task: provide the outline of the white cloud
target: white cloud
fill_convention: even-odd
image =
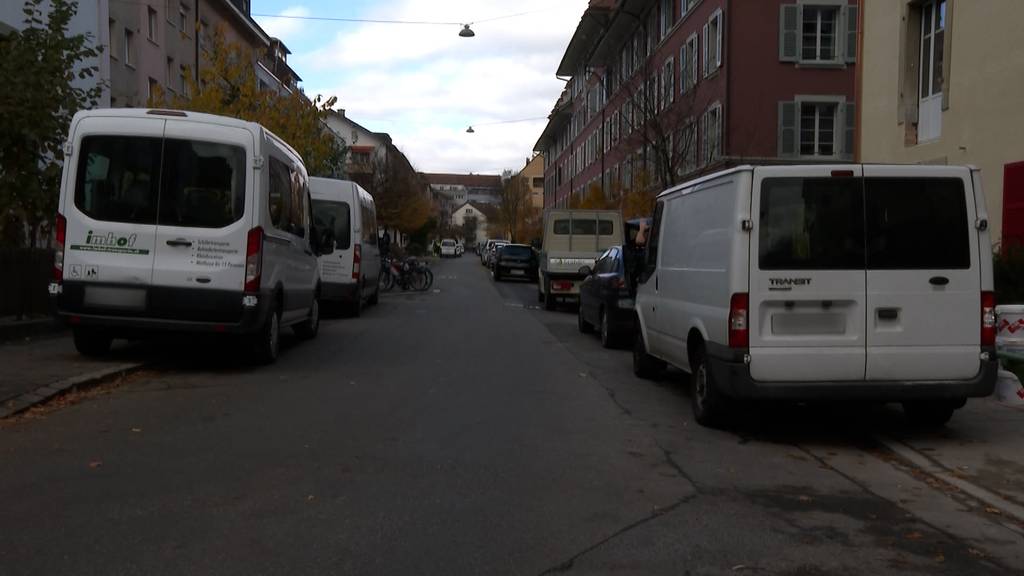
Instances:
[[[301,31],[308,22],[303,20],[294,18],[281,18],[264,16],[255,18],[259,25],[272,37],[280,39],[287,45],[294,39],[296,34]],[[308,17],[312,15],[311,11],[307,8],[303,6],[292,6],[278,13],[283,16],[298,17]]]
[[[336,95],[350,117],[371,129],[388,132],[420,170],[495,173],[504,168],[521,168],[546,123],[541,121],[486,126],[492,122],[547,116],[565,84],[554,76],[556,68],[586,6],[586,0],[559,0],[555,9],[551,0],[523,0],[511,6],[506,0],[453,0],[429,4],[419,0],[377,1],[372,11],[359,17],[454,22],[481,20],[472,26],[478,36],[467,40],[458,36],[459,26],[361,24],[329,38],[311,49],[297,50],[288,61],[305,80],[306,93]],[[488,17],[531,11],[540,13],[487,22]],[[476,134],[464,133],[467,126],[473,124]]]

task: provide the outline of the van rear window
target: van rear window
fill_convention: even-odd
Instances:
[[[90,218],[103,221],[142,224],[155,224],[157,219],[162,143],[162,138],[110,136],[92,136],[83,138],[77,171],[75,194],[75,206]]]
[[[351,247],[351,218],[350,207],[347,203],[322,200],[313,200],[312,204],[315,227],[319,230],[332,230],[335,238],[337,249],[346,250]]]
[[[245,154],[241,147],[185,140],[118,136],[91,136],[83,139],[75,190],[75,206],[91,218],[101,221],[188,227],[221,228],[241,219],[245,208]]]
[[[571,220],[571,225],[569,219],[559,219],[554,221],[554,234],[559,235],[569,235],[571,230],[571,234],[578,235],[594,235],[611,236],[614,231],[614,222],[607,220],[575,219]]]
[[[761,193],[759,237],[759,267],[763,270],[847,270],[864,268],[863,184],[860,179],[812,178],[772,178],[764,181]]]
[[[866,213],[868,268],[878,270],[903,269],[967,269],[971,268],[969,226],[963,181],[955,178],[868,178],[866,182]]]

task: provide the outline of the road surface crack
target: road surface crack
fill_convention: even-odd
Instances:
[[[652,513],[618,530],[612,534],[587,547],[566,560],[541,572],[540,576],[565,573],[573,569],[577,560],[610,542],[648,523],[674,511],[695,498],[698,494],[694,493],[666,507],[653,509]]]

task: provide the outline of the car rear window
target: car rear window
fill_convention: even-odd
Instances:
[[[529,247],[523,246],[513,246],[509,245],[502,248],[501,251],[502,256],[518,258],[527,258],[532,255],[532,251]]]
[[[337,249],[345,250],[351,248],[351,216],[350,207],[347,203],[323,200],[312,200],[313,214],[315,225],[318,230],[332,230],[336,244]]]
[[[75,194],[75,206],[90,218],[103,221],[142,224],[155,224],[157,219],[157,209],[159,198],[159,177],[162,148],[162,138],[154,138],[111,136],[92,136],[83,138],[77,171]]]
[[[953,178],[868,178],[865,184],[866,198],[867,261],[869,269],[883,270],[894,269],[969,269],[971,265],[969,225],[963,180]]]
[[[609,220],[579,219],[559,219],[554,221],[554,234],[559,235],[569,235],[571,229],[571,234],[578,235],[596,235],[609,236],[614,233],[614,223]]]
[[[239,220],[244,213],[246,192],[245,179],[245,154],[241,147],[215,143],[168,139],[164,142],[164,155],[162,185],[160,189],[160,208],[158,221],[159,225],[205,228],[222,228]]]
[[[859,179],[823,178],[774,178],[765,180],[762,186],[759,221],[759,267],[763,270],[844,270],[864,268],[863,182]]]
[[[242,148],[228,145],[184,140],[118,136],[91,136],[83,138],[75,188],[75,206],[92,219],[111,222],[209,228],[221,228],[241,219],[245,208],[245,154]]]
[[[456,242],[455,242],[451,240],[443,240],[441,244],[447,247],[456,246]]]

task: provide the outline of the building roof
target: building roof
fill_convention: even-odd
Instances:
[[[591,0],[580,21],[575,32],[568,45],[556,72],[557,76],[573,76],[581,66],[586,64],[593,49],[602,37],[614,7],[614,2],[607,0]]]
[[[468,201],[461,204],[453,210],[453,213],[463,208],[467,205],[475,209],[483,215],[487,220],[493,220],[498,218],[498,209],[493,205],[471,201]]]
[[[429,185],[459,185],[478,188],[493,188],[500,189],[502,185],[501,177],[496,175],[455,174],[437,173],[422,173]]]

